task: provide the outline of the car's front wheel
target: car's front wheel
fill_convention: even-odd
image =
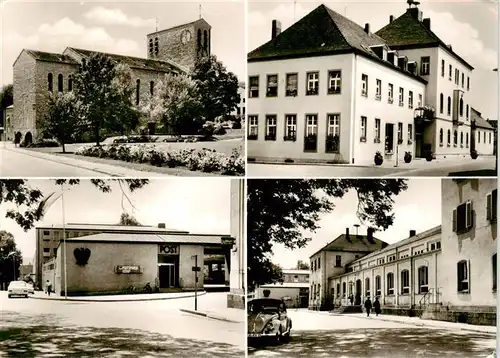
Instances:
[[[9,293],[8,298],[12,298],[12,294],[11,296]]]

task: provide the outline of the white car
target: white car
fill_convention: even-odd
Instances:
[[[28,297],[29,289],[27,283],[23,281],[13,281],[9,284],[8,289],[8,297],[10,298],[13,296],[22,296],[27,298]]]
[[[29,295],[30,294],[34,294],[34,287],[32,283],[26,283],[27,285]]]

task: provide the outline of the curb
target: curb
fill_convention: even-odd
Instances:
[[[179,311],[183,312],[204,317],[226,322],[235,323],[242,323],[244,322],[228,319],[224,317],[215,315],[207,312],[184,309],[180,308]]]
[[[48,300],[55,301],[88,302],[123,302],[146,301],[169,300],[173,299],[190,298],[195,297],[194,293],[186,296],[168,297],[144,298],[136,299],[100,299],[102,300],[94,299],[89,299],[69,298],[71,297],[65,298],[58,297],[56,298],[45,298],[30,296],[29,299]],[[197,296],[201,296],[207,293],[204,291],[197,294]]]

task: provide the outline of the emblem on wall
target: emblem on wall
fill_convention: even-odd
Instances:
[[[82,266],[86,265],[87,264],[91,254],[91,250],[87,248],[76,248],[74,251],[74,256],[76,260],[77,265]]]

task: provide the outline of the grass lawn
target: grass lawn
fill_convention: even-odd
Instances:
[[[477,177],[490,176],[492,177],[497,176],[497,172],[493,169],[484,169],[482,170],[465,171],[459,172],[449,173],[449,175],[447,176],[454,177]]]

